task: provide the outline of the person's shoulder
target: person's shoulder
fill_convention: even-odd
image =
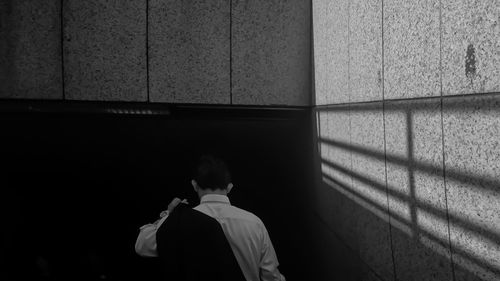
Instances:
[[[231,206],[234,212],[239,218],[254,222],[258,224],[263,224],[262,220],[256,215],[251,212],[240,208],[235,206]]]

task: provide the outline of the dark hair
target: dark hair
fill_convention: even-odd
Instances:
[[[231,181],[231,177],[227,166],[223,160],[212,155],[204,155],[200,157],[194,173],[194,179],[202,190],[206,190],[208,189],[213,190],[222,189],[222,190],[226,189],[228,185]]]

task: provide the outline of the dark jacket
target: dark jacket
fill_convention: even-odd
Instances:
[[[221,226],[218,221],[213,218],[198,211],[194,210],[183,204],[179,204],[176,208],[163,223],[156,233],[157,249],[162,267],[165,275],[165,280],[194,281],[202,280],[237,281],[245,281],[244,276],[239,266]]]

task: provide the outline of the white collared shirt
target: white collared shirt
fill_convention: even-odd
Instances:
[[[279,272],[278,267],[279,263],[268,233],[263,223],[258,217],[251,213],[231,205],[228,197],[223,195],[211,194],[202,196],[200,204],[193,209],[203,213],[217,220],[221,225],[225,235],[229,242],[239,265],[247,281],[269,281],[273,280],[284,281],[284,276]],[[142,256],[154,257],[158,255],[156,248],[156,231],[161,225],[168,215],[159,220],[156,224],[149,224],[142,226],[136,242],[135,249],[138,254]]]

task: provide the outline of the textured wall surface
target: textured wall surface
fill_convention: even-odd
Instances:
[[[443,94],[448,95],[500,92],[500,42],[499,38],[500,30],[500,5],[498,0],[484,0],[480,1],[464,0],[442,0],[442,40]]]
[[[353,213],[358,219],[356,231],[358,238],[360,258],[372,266],[374,271],[378,273],[384,280],[393,280],[393,266],[390,246],[388,206],[387,197],[387,191],[384,186],[385,176],[384,160],[378,157],[373,157],[371,153],[384,151],[384,135],[382,103],[370,104],[368,108],[364,105],[360,104],[350,106],[351,120],[351,144],[347,149],[353,151],[352,162],[353,190],[366,201],[377,208],[370,216],[364,215],[364,209],[362,215],[356,214],[360,211]]]
[[[451,262],[449,248],[447,216],[446,211],[446,197],[443,176],[443,158],[440,101],[436,99],[428,100],[412,100],[387,103],[385,109],[386,156],[387,164],[387,184],[393,240],[393,249],[396,274],[400,280],[452,280]]]
[[[150,2],[149,14],[150,18],[149,50],[150,68],[150,98],[153,102],[230,104],[230,1],[209,1],[155,0]]]
[[[301,0],[283,1],[271,0],[256,0],[252,1],[234,0],[232,10],[232,96],[233,104],[295,105],[310,105],[310,100],[310,2]]]
[[[61,39],[60,0],[36,1],[21,1],[1,0],[0,5],[0,98],[56,99],[62,98]]]
[[[403,0],[390,0],[384,2],[384,84],[384,99],[393,99],[436,96],[440,96],[440,39],[439,20],[440,12],[438,0]]]
[[[147,101],[146,44],[146,7],[143,0],[107,1],[94,0],[88,1],[69,0],[64,2],[64,62],[65,98],[75,100],[132,101]]]
[[[446,182],[450,220],[450,231],[452,247],[453,259],[459,266],[456,272],[457,280],[499,280],[500,276],[500,132],[500,94],[469,97],[461,97],[444,99],[443,109],[445,148]],[[475,276],[480,278],[471,278],[471,273]]]
[[[348,87],[348,70],[349,65],[348,40],[348,0],[330,1],[325,0],[321,1],[313,1],[313,30],[314,66],[315,88],[316,94],[314,98],[317,105],[332,104],[349,102]]]
[[[352,203],[342,197],[334,196],[335,192],[346,192],[352,189],[352,178],[350,174],[341,172],[350,170],[352,165],[352,153],[341,148],[338,144],[350,144],[350,119],[349,112],[341,106],[324,111],[317,111],[319,125],[318,132],[320,132],[318,142],[321,153],[319,155],[320,177],[327,182],[329,186],[328,190],[319,197],[321,199],[319,207],[325,211],[320,213],[322,218],[333,229],[341,225],[338,232],[340,236],[348,242],[351,247],[355,247],[357,243],[356,238],[350,235],[356,226],[353,220],[349,221],[346,218],[352,210]]]
[[[335,1],[313,0],[314,76],[317,119],[317,152],[318,182],[313,203],[320,225],[334,233],[333,241],[339,240],[371,270],[360,271],[360,280],[469,280],[500,280],[500,151],[500,71],[500,3],[496,1],[437,1]]]
[[[349,85],[350,102],[378,100],[382,99],[382,0],[350,0],[349,5]]]
[[[253,1],[233,0],[213,1],[191,0],[128,0],[122,1],[112,0],[66,1],[52,0],[43,2],[30,0],[18,1],[0,0],[0,98],[57,99],[99,101],[124,101],[141,102],[254,105],[305,106],[311,105],[311,2],[302,0],[284,1]]]

